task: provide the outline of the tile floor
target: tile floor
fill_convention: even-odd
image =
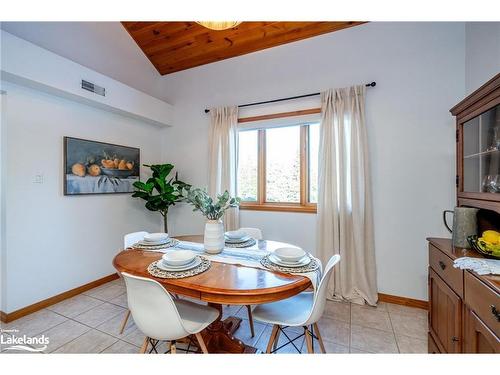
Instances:
[[[44,335],[51,340],[45,353],[138,353],[144,337],[130,318],[123,335],[118,333],[127,306],[125,285],[121,279],[113,281],[10,323],[0,326],[4,330],[17,329],[16,337],[23,334],[34,337]],[[425,310],[384,303],[380,303],[378,307],[372,307],[329,301],[323,317],[318,324],[328,353],[427,353],[427,314]],[[243,318],[242,324],[235,334],[241,341],[265,351],[272,327],[255,321],[255,337],[250,337],[246,308],[238,306],[224,307],[224,316],[235,315]],[[306,346],[303,337],[295,342],[302,352],[306,352]],[[279,353],[297,353],[292,345],[280,349]],[[287,328],[288,335],[293,338],[301,334],[300,330]],[[0,350],[6,352],[5,345]],[[284,341],[283,334],[280,343]]]

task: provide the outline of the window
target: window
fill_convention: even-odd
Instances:
[[[274,127],[239,131],[239,141],[237,193],[242,199],[241,209],[247,209],[310,212],[316,212],[318,180],[319,123],[308,123],[298,125]]]
[[[258,130],[253,130],[251,131],[243,131],[239,132],[239,144],[238,167],[238,195],[243,201],[252,202],[257,202],[258,163]]]
[[[309,202],[313,203],[317,203],[318,193],[318,174],[319,152],[319,123],[308,125],[308,137],[309,143],[308,162],[308,166],[309,170],[308,177],[308,186]]]
[[[270,129],[265,130],[265,148],[266,152],[265,157],[266,163],[265,167],[266,175],[265,181],[266,195],[266,202],[296,203],[300,202],[300,126],[294,126],[292,127],[286,127]]]

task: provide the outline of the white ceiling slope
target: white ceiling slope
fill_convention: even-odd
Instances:
[[[169,101],[160,85],[161,77],[153,66],[119,22],[3,22],[0,27],[5,31],[98,72],[164,101]]]

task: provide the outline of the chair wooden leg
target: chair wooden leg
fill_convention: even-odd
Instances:
[[[248,316],[251,333],[251,335],[252,339],[255,335],[254,330],[254,326],[252,312],[251,307],[250,305],[246,305]]]
[[[271,353],[271,349],[276,338],[277,334],[279,330],[279,326],[278,325],[274,325],[272,331],[269,341],[267,346],[266,353]]]
[[[281,332],[279,329],[278,329],[275,339],[274,338],[273,348],[272,348],[274,352],[277,349],[278,345]]]
[[[317,323],[315,323],[313,324],[314,330],[314,332],[318,338],[319,343],[322,353],[325,354],[326,352],[322,338],[318,327]]]
[[[145,337],[142,345],[140,350],[140,354],[144,354],[146,352],[148,344],[149,338],[147,337]]]
[[[307,327],[304,327],[305,338],[307,346],[308,353],[312,354],[313,352],[314,354],[312,343],[312,339],[313,339]]]
[[[208,354],[208,351],[203,339],[202,335],[200,333],[196,333],[195,336],[199,344],[201,349],[204,354]]]
[[[131,313],[130,309],[129,311],[128,309],[127,312],[125,316],[120,329],[119,334],[123,334],[123,332],[128,321],[129,317]]]

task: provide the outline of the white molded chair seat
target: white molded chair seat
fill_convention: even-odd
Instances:
[[[139,241],[143,240],[145,235],[149,234],[148,233],[147,231],[137,231],[139,232],[134,232],[126,234],[124,237],[124,249],[126,249],[130,247]],[[123,334],[124,330],[129,318],[130,314],[130,310],[127,310],[127,311],[121,325],[119,332],[119,334]]]
[[[292,326],[301,326],[307,321],[314,302],[314,292],[304,292],[292,297],[276,302],[259,305],[253,310],[253,317],[258,320],[273,324]]]
[[[127,289],[127,297],[128,305],[136,325],[146,336],[141,352],[145,352],[149,342],[156,349],[156,345],[150,340],[171,341],[171,353],[175,352],[175,341],[195,334],[202,352],[208,353],[200,332],[217,319],[220,311],[212,307],[198,304],[190,301],[175,299],[166,291],[162,285],[155,280],[131,275],[126,272],[122,273]]]
[[[323,314],[326,303],[327,286],[334,267],[340,260],[340,255],[334,255],[329,261],[324,270],[323,275],[319,284],[314,292],[303,292],[293,297],[276,302],[259,305],[253,310],[253,317],[261,322],[273,324],[274,326],[266,351],[270,354],[273,343],[276,350],[279,333],[284,327],[293,326],[303,326],[309,353],[314,352],[313,340],[316,338],[319,342],[322,352],[325,353],[325,349],[321,337],[317,323]]]
[[[210,307],[202,305],[189,301],[178,299],[173,299],[183,325],[186,330],[190,334],[194,334],[203,330],[214,321],[216,320],[219,314],[218,310]]]
[[[139,231],[137,232],[129,233],[124,236],[124,247],[125,249],[144,239],[144,236],[148,234],[148,232],[144,231]]]
[[[247,227],[249,228],[240,228],[239,230],[244,232],[249,236],[257,240],[261,240],[263,238],[262,233],[262,231],[258,228],[253,228]]]

